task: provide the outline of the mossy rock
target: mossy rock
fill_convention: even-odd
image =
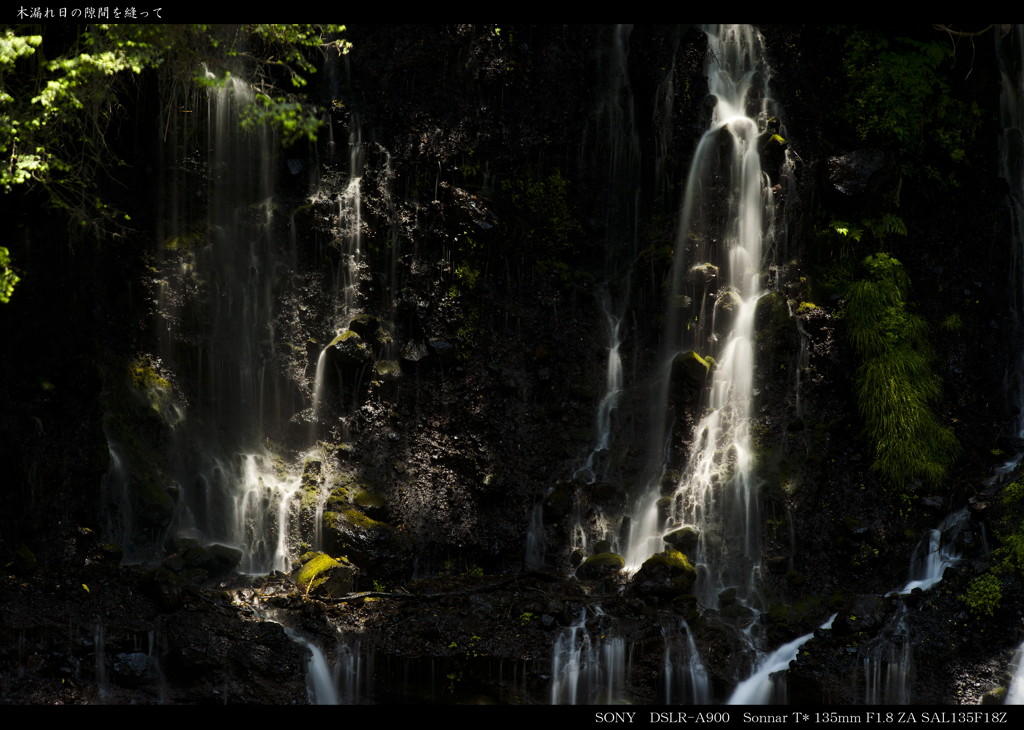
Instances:
[[[327,347],[336,347],[343,344],[353,344],[357,345],[362,344],[362,337],[357,333],[349,329],[344,329],[339,332],[337,336],[331,340]]]
[[[689,526],[684,526],[665,535],[663,539],[669,545],[671,549],[679,551],[685,554],[691,554],[696,549],[700,536],[700,532],[695,527]]]
[[[373,358],[369,347],[358,334],[350,330],[343,330],[328,346],[326,355],[328,364],[344,371],[350,371],[354,368],[362,368],[371,362]]]
[[[322,462],[320,458],[307,458],[303,468],[302,479],[303,486],[318,484],[322,473]]]
[[[379,360],[374,363],[374,372],[377,377],[385,381],[389,381],[397,379],[401,374],[401,368],[398,360]]]
[[[651,557],[643,564],[633,579],[632,586],[635,593],[641,596],[671,599],[690,593],[696,580],[696,571],[685,554],[676,550],[667,550]]]
[[[545,522],[557,522],[569,514],[571,510],[571,499],[565,490],[561,489],[557,489],[545,498],[543,505],[544,519]]]
[[[623,557],[614,553],[606,552],[587,557],[576,571],[576,576],[583,580],[600,580],[616,574],[624,568],[625,562]]]
[[[31,573],[36,569],[38,562],[36,557],[32,550],[28,548],[25,544],[19,543],[15,548],[11,565],[12,570],[17,574],[24,575]]]
[[[1005,699],[1008,691],[1006,687],[997,687],[988,691],[983,694],[980,703],[982,705],[1001,705],[1005,704]]]
[[[691,385],[702,385],[706,380],[715,362],[710,356],[704,358],[694,351],[689,351],[678,354],[673,360],[671,376],[674,383],[687,383]]]
[[[385,506],[385,501],[377,492],[370,482],[357,479],[354,474],[339,474],[332,482],[332,488],[326,502],[325,509],[331,511],[342,512],[350,508],[354,505],[367,512],[372,516],[377,516],[382,513]]]
[[[322,464],[320,458],[310,458],[305,463],[301,479],[301,487],[302,491],[301,500],[301,508],[304,510],[310,510],[315,509],[319,500],[322,469]]]
[[[351,592],[356,571],[354,566],[345,558],[335,559],[324,553],[308,553],[303,556],[304,562],[302,566],[294,572],[293,578],[298,588],[307,595],[318,595],[326,597],[331,597]]]
[[[611,553],[612,551],[612,543],[608,540],[599,540],[594,543],[592,550],[592,554]]]
[[[390,525],[376,520],[355,509],[347,509],[342,512],[340,517],[344,522],[363,529],[370,530],[380,530],[390,528]]]
[[[147,356],[136,358],[129,366],[129,377],[133,392],[153,410],[161,415],[167,423],[176,420],[171,410],[173,406],[173,389],[169,380],[161,375],[155,361]]]
[[[348,329],[368,341],[379,341],[381,338],[381,333],[385,330],[379,317],[369,314],[360,314],[353,317],[349,324]]]
[[[383,517],[386,512],[386,502],[383,497],[376,493],[365,489],[359,489],[355,494],[352,501],[354,505],[360,509],[363,513],[372,518],[379,519]]]
[[[324,548],[334,554],[344,554],[353,563],[376,577],[389,580],[405,573],[411,562],[413,549],[410,540],[388,523],[373,518],[350,506],[325,511],[323,515]]]
[[[351,490],[347,487],[336,487],[329,495],[325,505],[325,510],[330,511],[342,511],[348,508],[351,502]]]

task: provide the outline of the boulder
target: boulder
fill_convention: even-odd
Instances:
[[[676,550],[668,550],[651,557],[643,564],[632,580],[633,591],[640,596],[673,599],[682,595],[691,593],[696,577],[696,571],[686,555]]]
[[[351,507],[335,510],[329,509],[323,513],[324,548],[334,555],[346,555],[350,561],[368,573],[387,580],[406,573],[412,556],[411,544],[408,538],[389,524],[372,518],[357,509]]]
[[[293,578],[298,588],[308,595],[316,595],[326,597],[332,597],[352,592],[356,569],[345,557],[335,559],[324,553],[312,552],[302,556],[303,565],[293,573]]]
[[[692,554],[696,548],[699,540],[700,535],[699,530],[691,526],[684,526],[665,535],[663,539],[672,549],[687,554]]]
[[[614,553],[606,552],[587,557],[576,571],[576,576],[583,580],[600,580],[616,574],[624,568],[625,562],[622,556]]]

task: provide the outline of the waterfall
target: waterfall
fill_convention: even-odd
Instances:
[[[339,224],[338,239],[342,246],[343,264],[341,280],[343,296],[343,313],[349,317],[357,312],[359,279],[365,266],[362,247],[362,194],[361,189],[363,161],[363,147],[360,128],[357,120],[353,118],[349,144],[350,155],[349,166],[349,181],[340,197],[338,205],[338,218]]]
[[[152,668],[155,675],[157,686],[157,700],[159,704],[166,704],[168,701],[168,685],[167,681],[160,658],[160,651],[161,647],[158,633],[155,629],[148,632],[148,642],[147,653],[149,664]]]
[[[95,628],[94,637],[95,672],[95,679],[97,690],[97,701],[101,704],[105,704],[109,702],[111,697],[107,674],[105,635],[105,627],[101,624],[97,624]]]
[[[292,541],[301,537],[300,496],[302,456],[271,445],[285,440],[289,419],[302,403],[297,385],[284,377],[284,355],[278,352],[278,322],[283,275],[295,264],[294,235],[285,235],[275,213],[273,180],[277,170],[276,143],[266,125],[252,122],[251,111],[257,103],[251,86],[237,76],[216,77],[208,71],[206,130],[192,125],[192,115],[168,113],[158,261],[154,269],[159,356],[144,361],[150,370],[173,372],[173,388],[167,379],[148,393],[168,432],[161,445],[120,444],[108,433],[112,463],[103,484],[107,500],[119,513],[110,520],[110,531],[125,547],[126,562],[141,562],[161,555],[166,533],[234,547],[240,552],[238,571],[256,574],[291,570]],[[361,259],[358,178],[354,174],[341,200],[340,225],[355,247],[347,253],[344,293],[346,311],[351,308]],[[324,396],[325,362],[319,364],[313,397],[315,414]],[[352,146],[352,169],[362,164],[358,132]],[[205,152],[196,153],[196,139],[205,139]],[[194,189],[201,180],[206,190]]]
[[[323,651],[316,643],[309,640],[293,629],[284,626],[284,631],[292,640],[310,651],[310,657],[307,669],[307,688],[309,704],[318,705],[336,705],[340,703],[335,687],[333,675]]]
[[[790,664],[797,656],[800,648],[815,635],[813,631],[778,647],[759,661],[754,673],[735,688],[727,703],[731,705],[756,705],[785,703],[786,699],[784,695],[785,685],[776,681],[775,673],[787,670]],[[820,628],[829,629],[836,616],[834,613]]]
[[[910,593],[916,588],[927,590],[940,581],[946,569],[959,561],[961,556],[959,542],[960,537],[970,518],[966,507],[949,515],[916,546],[909,571],[907,584],[896,594],[905,595]]]
[[[545,549],[545,538],[543,520],[543,502],[539,501],[531,508],[529,520],[527,527],[524,563],[526,569],[530,570],[538,568],[543,564]]]
[[[750,426],[754,386],[754,315],[760,297],[765,255],[774,237],[776,212],[771,179],[761,168],[760,150],[776,141],[778,126],[768,87],[770,73],[764,60],[762,37],[751,26],[724,25],[705,28],[709,44],[707,71],[710,94],[716,103],[709,128],[698,144],[687,181],[676,245],[657,391],[651,409],[650,451],[644,481],[646,486],[635,507],[629,547],[626,555],[627,567],[636,570],[648,556],[661,550],[663,527],[658,507],[671,446],[672,424],[667,411],[671,383],[683,365],[710,370],[705,413],[694,431],[691,451],[681,477],[672,484],[670,526],[693,525],[700,533],[694,561],[699,567],[698,593],[705,604],[715,605],[717,593],[730,585],[744,604],[756,603],[756,577],[760,567],[759,484],[754,470]]]
[[[1024,644],[1021,644],[1015,652],[1012,663],[1013,667],[1011,681],[1005,697],[1005,704],[1019,705],[1024,704]]]
[[[659,704],[683,704],[694,705],[709,704],[711,700],[711,682],[688,625],[682,620],[678,626],[662,627],[664,645],[661,688],[663,695],[659,700]]]
[[[736,687],[727,704],[735,705],[739,704],[756,705],[785,702],[775,694],[777,688],[772,675],[788,669],[790,663],[796,658],[801,646],[813,637],[813,631],[781,646],[764,658],[757,666],[754,673]]]
[[[570,526],[570,543],[587,543],[588,533],[580,506],[586,501],[584,486],[606,478],[609,465],[609,451],[612,445],[613,419],[624,384],[622,356],[623,322],[629,303],[631,287],[631,267],[636,255],[641,160],[640,141],[634,118],[634,98],[629,75],[629,41],[633,28],[628,23],[614,26],[609,44],[599,58],[604,80],[593,122],[585,130],[582,155],[593,165],[592,176],[601,183],[596,187],[603,218],[602,225],[605,256],[605,275],[598,292],[608,340],[604,390],[596,411],[594,444],[572,476],[578,482],[573,496],[574,518]]]
[[[896,611],[882,629],[877,639],[866,649],[863,659],[866,704],[908,704],[911,700],[911,688],[914,676],[914,661],[907,603],[901,602]],[[915,548],[908,573],[908,582],[898,591],[893,591],[890,596],[904,596],[916,589],[928,590],[941,581],[945,570],[961,559],[961,535],[971,518],[965,507],[946,517],[937,528],[930,530]]]
[[[865,680],[865,704],[907,704],[910,700],[910,687],[913,677],[913,654],[909,627],[907,623],[908,608],[902,603],[896,613],[883,630],[880,640],[871,648],[863,660]]]
[[[334,685],[337,689],[338,704],[347,705],[361,704],[370,693],[370,682],[373,675],[373,653],[364,653],[362,645],[358,639],[350,640],[344,636],[339,636],[337,654],[333,670]]]
[[[1017,344],[1007,371],[1007,386],[1005,390],[1016,405],[1016,430],[1018,437],[1024,437],[1024,347],[1020,334],[1024,329],[1024,87],[1021,82],[1024,75],[1024,25],[1012,25],[1009,33],[996,32],[997,57],[1001,75],[1000,118],[1002,130],[999,141],[1000,159],[999,174],[1007,183],[1010,220],[1012,260],[1010,290],[1013,296],[1012,310],[1017,336]],[[1017,456],[1014,465],[1020,460]]]
[[[629,660],[624,639],[617,637],[594,637],[587,629],[587,612],[585,608],[572,624],[561,631],[554,644],[552,654],[551,704],[612,704],[621,702],[624,696],[629,667]],[[595,607],[595,616],[604,615],[600,608]]]
[[[608,450],[611,444],[612,426],[612,415],[617,407],[623,386],[622,358],[620,353],[621,341],[621,318],[612,311],[610,296],[607,291],[602,294],[602,305],[608,332],[609,345],[606,363],[605,391],[599,403],[595,421],[596,440],[594,446],[588,454],[583,464],[574,474],[574,478],[582,480],[586,484],[592,484],[599,478],[604,476],[604,469],[598,467],[597,462]]]
[[[318,357],[314,376],[311,418],[313,435],[317,434],[319,425],[327,415],[324,404],[331,390],[328,385],[330,348],[343,336],[353,317],[361,311],[361,301],[359,295],[359,284],[367,272],[363,247],[363,219],[362,188],[364,161],[364,146],[358,119],[353,115],[350,121],[348,172],[348,178],[337,201],[337,227],[334,232],[335,243],[341,254],[333,288],[336,293],[334,327],[333,339],[330,345],[322,349]],[[316,202],[322,196],[334,194],[329,188],[314,193],[310,202]]]

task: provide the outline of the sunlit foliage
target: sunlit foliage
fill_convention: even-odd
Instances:
[[[864,258],[863,265],[866,275],[852,284],[848,292],[845,314],[849,339],[861,362],[854,377],[857,400],[866,435],[874,446],[875,455],[873,466],[893,487],[912,490],[917,481],[934,485],[943,480],[958,451],[958,443],[951,430],[941,424],[932,408],[941,395],[940,381],[932,368],[933,357],[925,321],[909,309],[907,297],[910,282],[899,261],[884,252]]]

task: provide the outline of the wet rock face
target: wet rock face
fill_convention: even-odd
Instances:
[[[863,149],[828,158],[827,165],[830,183],[836,191],[846,196],[856,196],[872,190],[887,180],[895,180],[896,171],[891,161],[881,149]]]
[[[489,27],[353,29],[352,76],[341,94],[349,108],[332,112],[336,140],[344,139],[361,118],[374,126],[364,181],[368,265],[359,273],[362,312],[328,351],[330,376],[322,418],[303,420],[284,437],[300,445],[314,423],[324,437],[352,448],[330,458],[374,478],[385,504],[349,499],[326,508],[325,550],[349,557],[365,572],[339,580],[332,595],[361,580],[403,585],[414,574],[520,569],[526,516],[555,481],[568,477],[589,445],[607,345],[593,291],[604,259],[592,239],[602,212],[586,205],[591,181],[571,173],[595,76],[592,49],[605,37],[599,27],[519,28],[511,44]],[[170,546],[162,566],[140,578],[110,569],[77,531],[80,522],[102,532],[100,488],[108,457],[100,400],[110,341],[118,359],[156,348],[143,279],[151,279],[137,240],[106,242],[94,258],[55,250],[10,304],[0,306],[6,345],[24,357],[0,358],[0,439],[7,447],[9,509],[0,511],[0,554],[14,561],[0,598],[0,660],[0,695],[28,702],[94,702],[101,675],[112,701],[154,701],[164,688],[169,702],[305,702],[305,654],[281,632],[202,587],[226,579],[239,561],[230,547]],[[860,702],[858,660],[848,644],[871,640],[892,613],[882,593],[899,581],[918,526],[888,516],[882,487],[871,475],[848,382],[853,370],[836,301],[789,314],[786,304],[810,303],[815,274],[793,266],[759,308],[757,425],[767,515],[765,588],[786,599],[854,591],[832,633],[809,642],[790,679],[791,702]],[[1005,226],[990,209],[1004,192],[974,178],[953,193],[918,201],[905,181],[901,211],[919,235],[907,244],[919,304],[938,323],[955,308],[965,322],[960,335],[937,329],[948,380],[948,418],[958,418],[971,455],[1018,450],[1002,420],[1003,354],[992,350],[993,333],[1007,332]],[[449,597],[434,604],[342,609],[292,596],[283,608],[307,629],[324,610],[345,627],[364,622],[384,636],[381,652],[423,670],[439,661],[459,691],[415,700],[545,701],[553,633],[573,621],[573,588],[537,584],[528,600],[515,592]],[[342,326],[329,288],[343,257],[333,245],[338,191],[348,182],[344,163],[289,159],[282,211],[295,212],[295,291],[283,294],[273,365],[308,397],[318,354]],[[656,611],[693,620],[720,700],[749,665],[735,636],[754,619],[751,611],[724,597],[716,613],[689,603],[690,571],[655,562],[635,575],[628,601],[608,600],[602,631],[613,626],[646,650],[635,666],[634,700],[659,682]],[[998,679],[1006,652],[992,635],[1015,636],[1018,626],[1000,616],[1002,630],[982,632],[953,592],[929,615],[954,617],[920,622],[920,658],[936,668],[934,686],[914,690],[930,701],[972,701]],[[683,151],[698,125],[705,48],[698,37],[682,43],[662,28],[637,26],[630,60],[637,97],[674,92],[668,136]],[[642,379],[661,335],[664,275],[671,257],[682,155],[668,156],[665,190],[641,190],[640,200],[666,197],[664,209],[643,218],[655,232],[642,242],[626,358],[633,378]],[[815,162],[816,105],[794,99],[788,106],[812,199],[831,196],[857,207],[897,181],[892,161],[880,150],[860,150]],[[625,480],[646,448],[648,399],[641,384],[619,406],[620,442],[607,457],[618,475],[584,490],[592,505],[622,514],[631,502]],[[499,183],[529,178],[544,164],[567,171],[567,201],[544,191],[537,203],[576,210],[583,234],[560,249],[541,235],[558,229],[550,215],[521,209]],[[696,352],[676,365],[674,461],[683,462],[710,364]],[[803,43],[792,26],[768,44],[785,65],[778,92],[795,98],[785,79],[821,78],[834,49]],[[172,520],[171,489],[136,483],[155,544]],[[562,536],[572,508],[564,489],[543,501],[546,533]],[[583,562],[578,577],[614,586],[617,560]],[[489,674],[494,657],[530,679],[525,690]],[[168,436],[139,415],[127,423],[155,448]],[[968,491],[993,464],[966,463],[956,482]],[[64,241],[59,226],[42,218],[28,222],[35,238]],[[309,206],[304,172],[321,171],[324,200]],[[684,527],[666,538],[672,548],[688,555],[698,538]],[[713,289],[722,282],[713,267],[697,264],[693,282]],[[790,636],[805,625],[780,618],[776,634]],[[803,85],[801,99],[814,99],[823,84]],[[842,519],[852,513],[864,520],[853,530]],[[669,67],[676,88],[659,88]],[[396,671],[390,691],[405,692]],[[979,154],[971,167],[992,170]]]
[[[154,597],[145,571],[98,560],[85,569],[53,571],[43,584],[4,583],[0,596],[0,655],[5,665],[19,670],[0,673],[0,691],[7,702],[22,704],[32,703],[191,704],[258,703],[289,704],[306,702],[305,677],[306,656],[277,624],[257,621],[225,596],[179,579],[177,600],[169,604]]]

